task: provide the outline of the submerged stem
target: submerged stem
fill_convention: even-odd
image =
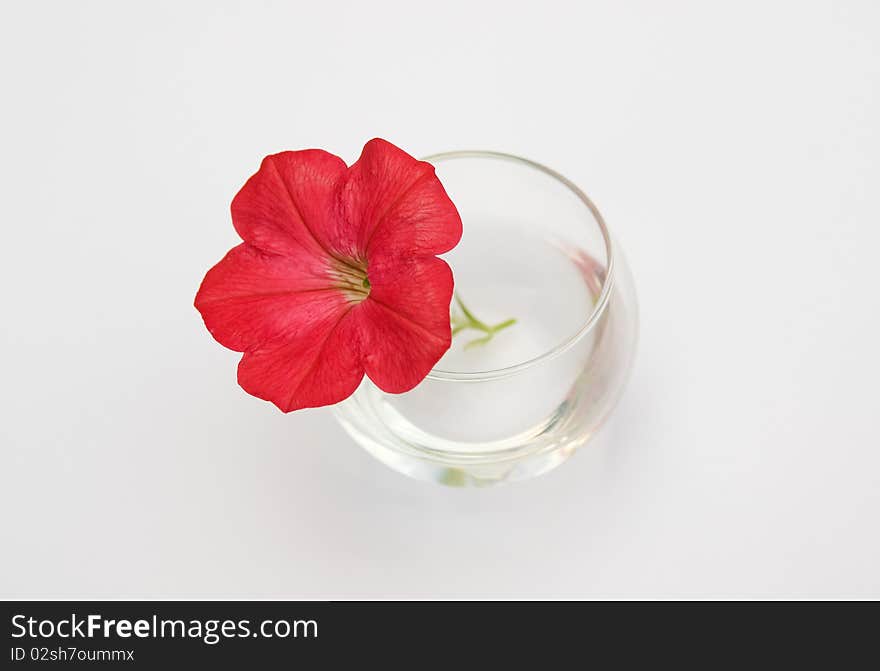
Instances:
[[[460,311],[458,315],[454,310],[451,316],[452,334],[454,336],[463,331],[469,329],[481,331],[484,335],[466,343],[464,347],[468,349],[487,344],[499,332],[513,325],[518,321],[514,317],[490,326],[478,318],[464,303],[460,296],[456,292],[455,302]]]

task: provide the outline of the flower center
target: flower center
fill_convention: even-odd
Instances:
[[[341,291],[349,302],[357,304],[366,299],[370,292],[371,288],[367,273],[367,265],[366,261],[350,259],[348,260],[334,259],[329,272],[334,281],[334,286]]]

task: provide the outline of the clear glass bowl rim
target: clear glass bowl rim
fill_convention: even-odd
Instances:
[[[588,318],[578,330],[557,346],[538,356],[523,362],[495,370],[465,372],[445,371],[434,367],[426,378],[438,381],[476,382],[504,378],[518,373],[552,359],[564,353],[589,333],[598,322],[607,306],[614,282],[614,259],[612,239],[604,219],[598,209],[588,196],[573,182],[558,172],[538,162],[511,154],[487,150],[456,150],[427,155],[420,159],[430,163],[438,163],[446,160],[475,158],[480,159],[496,159],[520,164],[544,173],[562,184],[578,198],[588,209],[600,229],[604,242],[607,260],[606,277],[599,296]]]

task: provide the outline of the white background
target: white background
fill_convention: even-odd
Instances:
[[[4,3],[0,20],[0,206],[0,343],[4,352],[0,391],[0,597],[880,597],[880,439],[877,425],[880,336],[880,5],[874,2],[713,3],[447,2],[128,3]],[[594,442],[553,473],[532,481],[488,490],[453,490],[411,481],[381,466],[349,440],[326,409],[285,415],[235,385],[236,354],[217,345],[191,304],[204,271],[237,242],[228,211],[231,198],[267,152],[315,146],[354,161],[366,139],[381,135],[416,155],[457,148],[492,148],[537,159],[569,176],[594,198],[629,256],[641,300],[641,342],[633,377],[618,410]]]

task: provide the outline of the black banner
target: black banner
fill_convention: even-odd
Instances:
[[[2,611],[6,635],[5,668],[31,667],[55,668],[60,664],[95,665],[114,668],[154,668],[192,664],[254,665],[311,663],[322,665],[359,659],[365,664],[419,665],[430,660],[468,668],[478,659],[495,662],[505,658],[576,658],[585,661],[602,656],[621,662],[644,662],[646,654],[660,659],[755,662],[788,661],[806,654],[813,662],[822,659],[837,665],[847,659],[857,659],[875,637],[879,611],[876,604],[714,603],[531,603],[253,602],[114,602],[3,602]]]

